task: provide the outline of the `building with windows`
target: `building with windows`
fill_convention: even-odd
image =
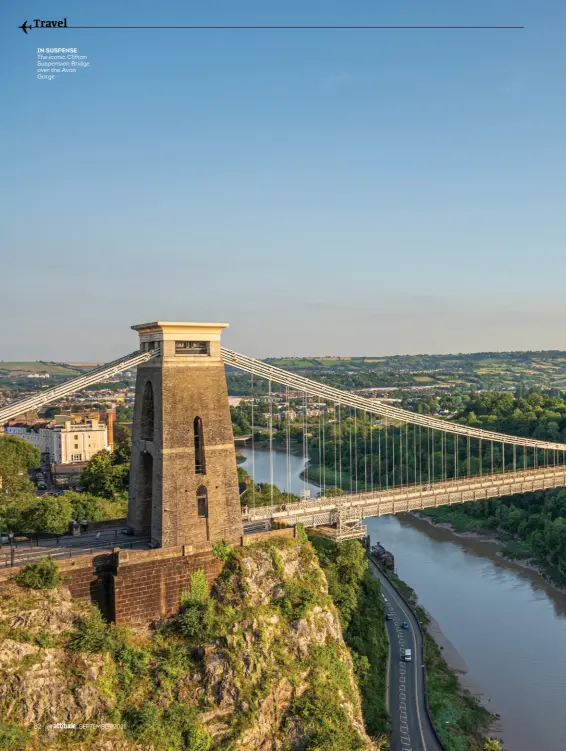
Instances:
[[[97,453],[102,450],[109,450],[107,425],[101,424],[97,418],[84,419],[79,422],[73,422],[70,416],[65,415],[54,421],[33,423],[35,424],[19,423],[5,425],[5,434],[17,436],[30,443],[40,451],[42,463],[68,464],[88,461]],[[62,421],[62,417],[68,418]]]

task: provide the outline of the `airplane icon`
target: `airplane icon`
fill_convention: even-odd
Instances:
[[[29,27],[29,29],[33,28],[32,26],[27,24],[27,19],[22,25],[17,28],[19,28],[23,30],[23,32],[27,34],[27,30]]]

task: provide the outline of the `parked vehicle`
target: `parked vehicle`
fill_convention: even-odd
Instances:
[[[46,485],[45,481],[42,480],[38,482],[38,489],[42,489],[43,490],[47,488],[47,483]]]
[[[412,653],[410,649],[405,649],[404,654],[404,659],[406,662],[411,661],[412,661]]]
[[[407,621],[403,621],[405,622],[402,622],[402,628],[404,629],[408,629],[409,627],[409,625]]]
[[[387,612],[385,615],[385,619],[388,620],[392,620],[392,616],[391,613]]]

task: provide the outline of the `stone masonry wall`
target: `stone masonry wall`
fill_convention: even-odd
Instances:
[[[140,554],[120,552],[117,573],[114,578],[114,621],[119,624],[146,624],[177,612],[180,605],[182,592],[189,588],[191,574],[199,569],[205,572],[210,587],[222,569],[222,562],[209,551],[187,554],[183,549],[176,548],[152,551]]]
[[[204,571],[210,588],[222,569],[222,561],[213,556],[210,543],[196,546],[185,546],[144,551],[129,550],[75,558],[57,562],[63,582],[70,590],[73,598],[96,604],[107,620],[122,624],[147,624],[178,611],[182,592],[189,588],[191,574],[199,569]],[[245,546],[277,536],[294,537],[295,528],[285,528],[251,535],[240,538],[240,545]],[[0,587],[17,574],[19,568],[9,568],[0,570]]]

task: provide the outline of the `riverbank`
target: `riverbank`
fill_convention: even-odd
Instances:
[[[520,539],[514,537],[508,533],[497,530],[482,531],[466,529],[466,526],[473,526],[477,523],[473,518],[467,517],[457,511],[442,507],[437,509],[431,509],[426,512],[411,512],[412,516],[419,518],[437,528],[446,529],[456,536],[462,538],[475,539],[494,544],[501,548],[497,554],[520,567],[537,573],[554,589],[561,594],[566,594],[566,577],[545,561],[533,556]]]

